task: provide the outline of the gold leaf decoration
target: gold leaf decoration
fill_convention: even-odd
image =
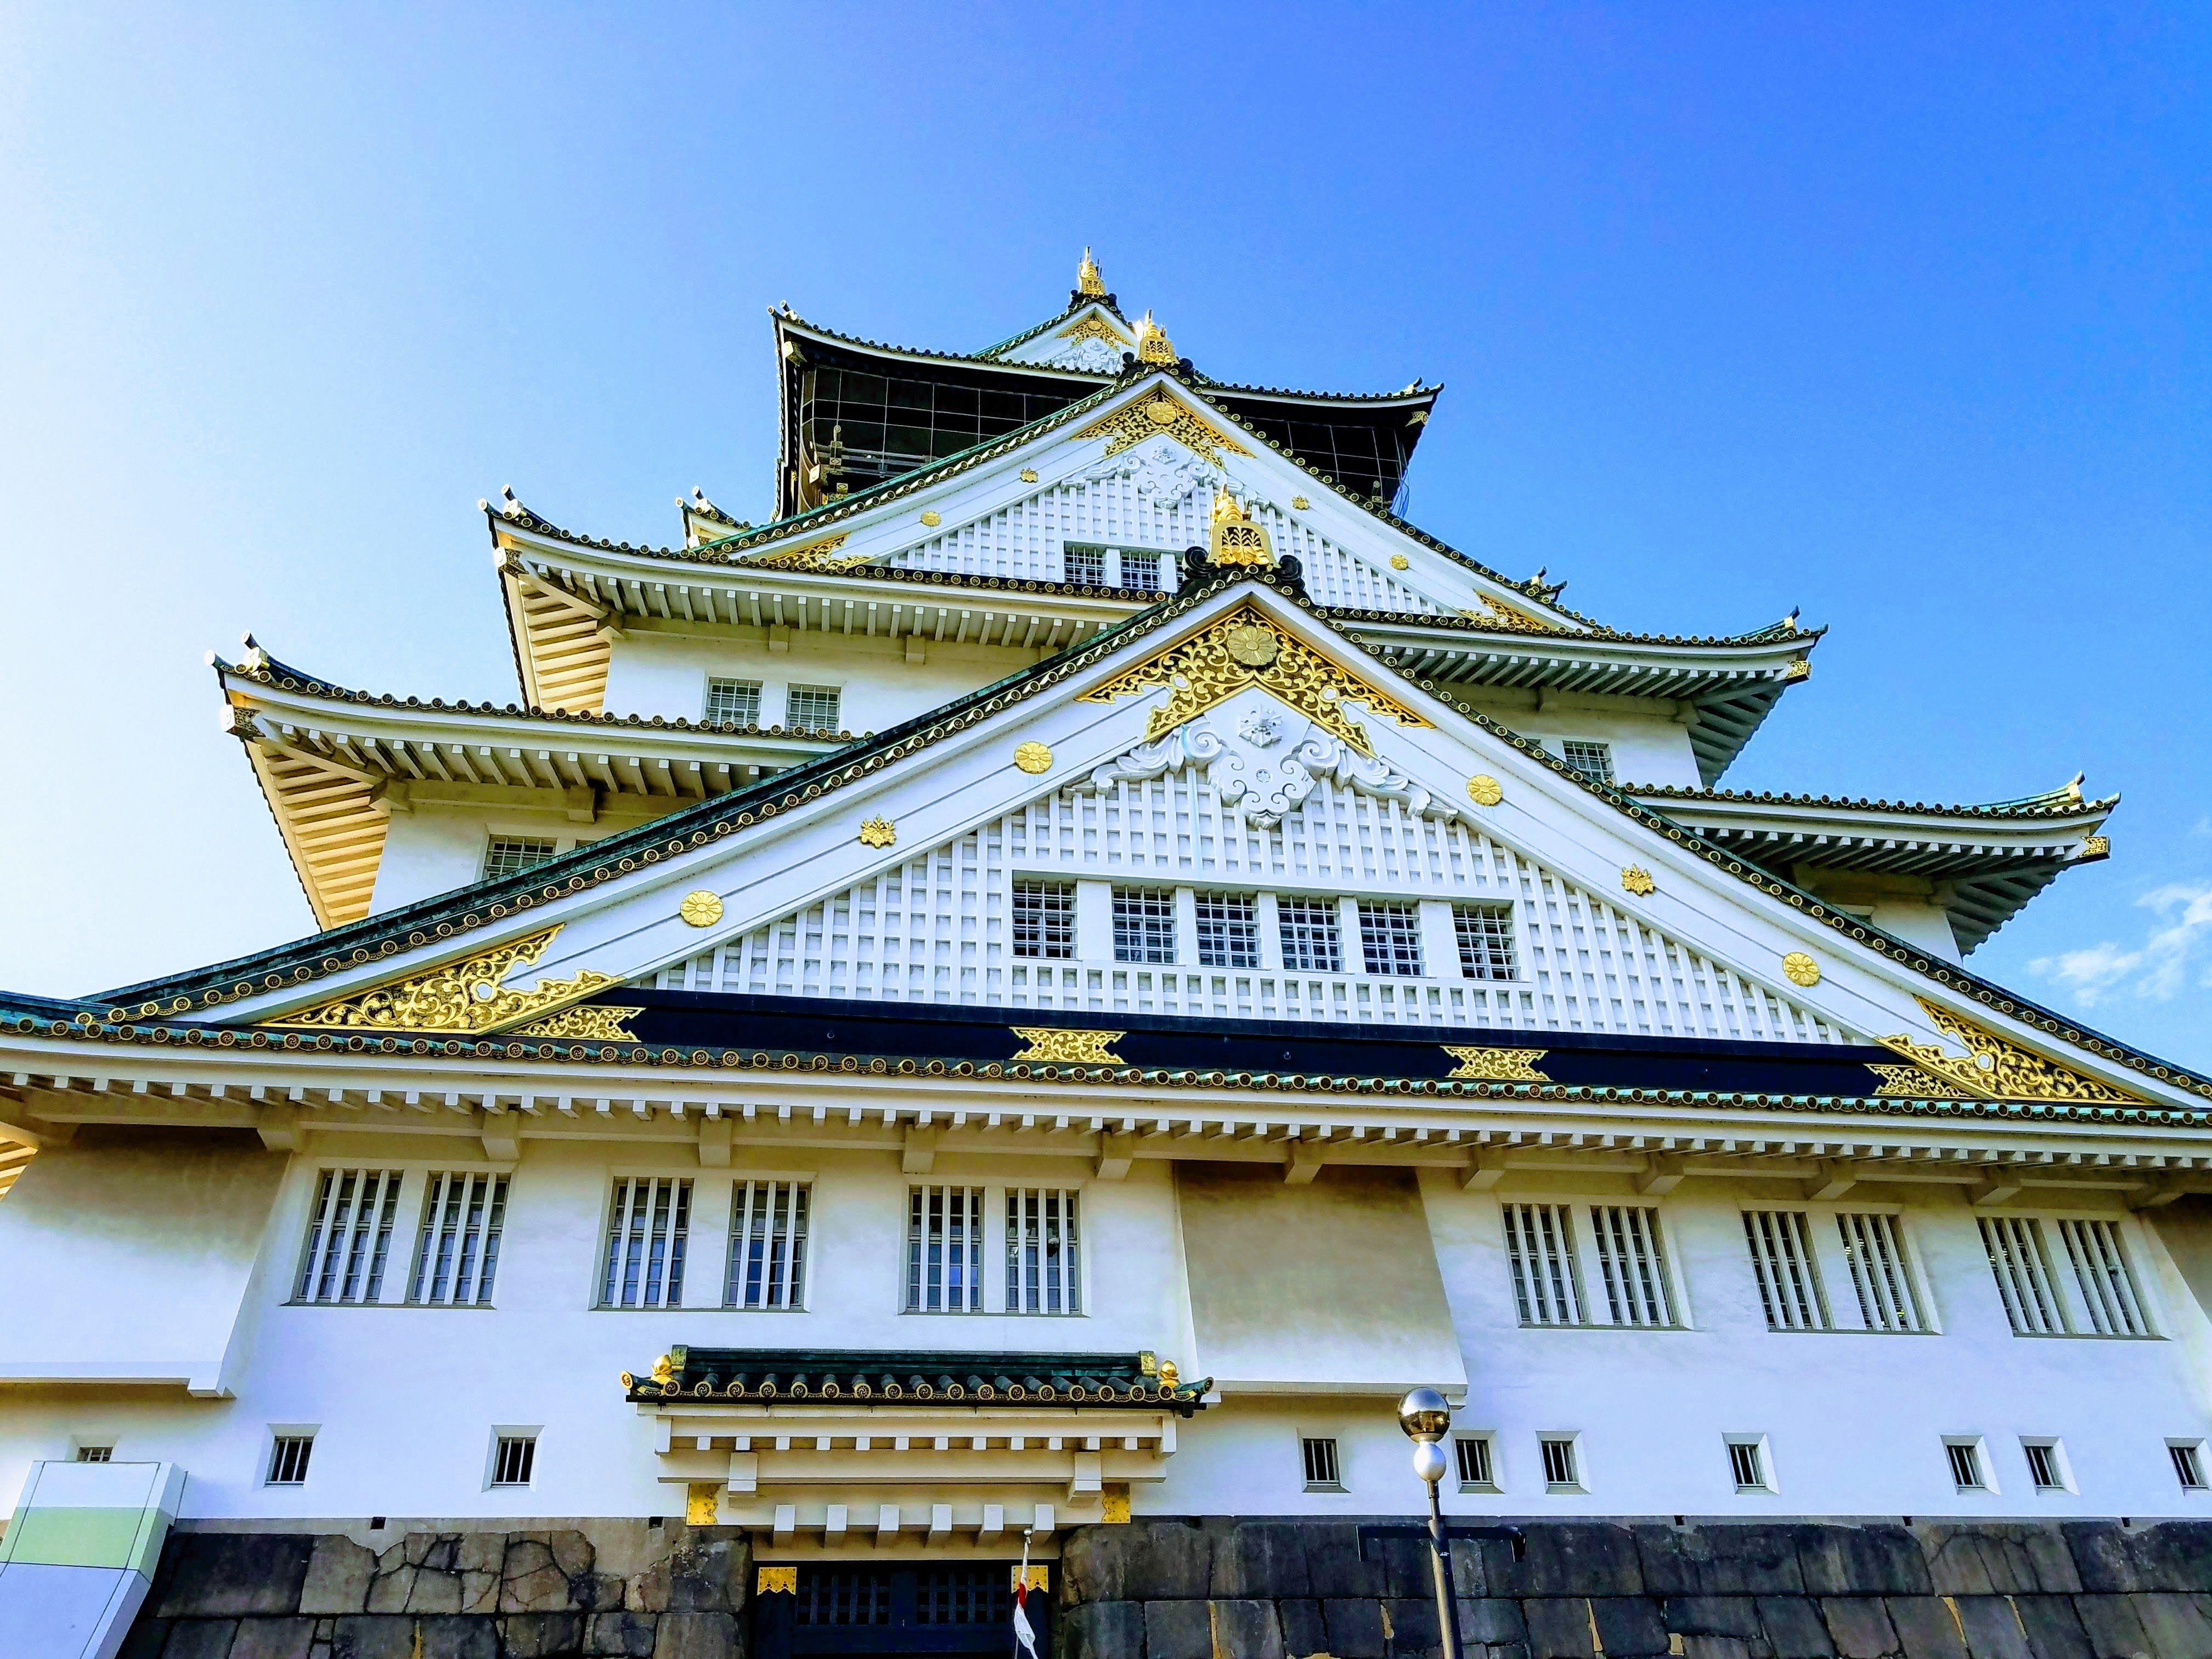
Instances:
[[[1017,745],[1013,754],[1013,763],[1024,774],[1036,775],[1048,771],[1052,763],[1053,754],[1049,746],[1039,741],[1027,741]]]
[[[796,548],[786,549],[744,557],[735,562],[753,568],[824,573],[833,573],[850,569],[871,562],[874,554],[834,556],[849,538],[849,532],[842,532]]]
[[[1117,350],[1128,349],[1132,342],[1103,319],[1094,313],[1086,315],[1068,326],[1057,331],[1055,337],[1079,342],[1087,338],[1098,338]]]
[[[1938,1029],[1969,1051],[1963,1057],[1947,1054],[1940,1043],[1923,1043],[1905,1034],[1883,1037],[1882,1043],[1911,1061],[1911,1066],[1876,1066],[1870,1067],[1883,1078],[1877,1093],[1887,1097],[1926,1097],[1931,1078],[1948,1095],[1984,1099],[2063,1102],[2107,1105],[2142,1105],[2143,1097],[2102,1082],[2033,1052],[1922,997],[1915,1000]]]
[[[1171,696],[1148,716],[1146,738],[1150,742],[1250,686],[1259,686],[1364,756],[1373,752],[1364,728],[1346,711],[1346,703],[1363,703],[1370,714],[1409,727],[1429,727],[1431,722],[1337,665],[1279,627],[1248,601],[1197,634],[1082,695],[1081,701],[1104,702],[1165,687]],[[1270,653],[1260,643],[1261,635],[1275,647]]]
[[[762,1565],[757,1571],[757,1593],[762,1595],[780,1593],[795,1595],[797,1585],[797,1566],[793,1564],[781,1565]]]
[[[1633,896],[1648,896],[1656,892],[1656,881],[1648,870],[1638,866],[1623,867],[1620,873],[1622,889]]]
[[[1035,468],[1023,468],[1018,474],[1021,482],[1027,483],[1034,483],[1039,482],[1039,475]]]
[[[560,1040],[634,1042],[637,1039],[626,1023],[645,1011],[640,1007],[608,1005],[586,1004],[573,1006],[516,1030],[514,1036]]]
[[[2100,834],[2087,836],[2083,842],[2078,856],[2081,862],[2106,858],[2110,855],[2110,839],[2106,836]]]
[[[1786,953],[1782,959],[1782,968],[1786,977],[1794,984],[1802,988],[1809,988],[1819,983],[1821,978],[1821,970],[1816,960],[1808,953],[1798,951]]]
[[[1013,1027],[1009,1029],[1028,1046],[1011,1058],[1016,1061],[1045,1061],[1121,1065],[1126,1063],[1111,1048],[1127,1034],[1120,1031]]]
[[[865,845],[879,848],[890,847],[896,843],[896,827],[892,821],[880,817],[872,817],[864,821],[858,833],[858,839]]]
[[[1127,1483],[1107,1483],[1103,1489],[1101,1522],[1104,1524],[1127,1524],[1130,1520],[1130,1493]]]
[[[1547,1082],[1552,1079],[1535,1066],[1547,1050],[1493,1047],[1443,1045],[1444,1051],[1457,1062],[1449,1078],[1513,1081]]]
[[[1302,511],[1309,509],[1311,505],[1310,499],[1303,495],[1293,495],[1291,501],[1292,509]]]
[[[1072,436],[1079,440],[1103,436],[1109,438],[1105,454],[1109,457],[1160,431],[1218,465],[1224,453],[1249,456],[1252,451],[1205,419],[1161,386],[1157,386],[1146,396],[1077,430]],[[1149,411],[1160,409],[1158,416]]]
[[[1468,793],[1470,799],[1476,805],[1486,807],[1496,806],[1502,802],[1504,793],[1502,784],[1496,777],[1485,774],[1477,774],[1468,781]]]
[[[291,1015],[261,1022],[264,1025],[305,1029],[478,1034],[545,1014],[621,981],[614,976],[585,969],[568,980],[541,980],[529,991],[503,986],[502,981],[514,970],[535,964],[561,928],[557,926],[371,989],[337,999]]]
[[[1049,1569],[1048,1565],[1032,1563],[1025,1568],[1019,1564],[1013,1565],[1010,1569],[1012,1582],[1009,1588],[1024,1587],[1033,1591],[1048,1592],[1050,1587]]]
[[[686,1524],[708,1526],[715,1524],[718,1518],[719,1485],[708,1482],[694,1482],[687,1484]]]
[[[941,516],[933,510],[925,510],[920,516],[920,521],[925,527],[935,527],[941,523]]]
[[[724,914],[724,905],[720,896],[711,890],[702,889],[687,893],[678,904],[678,915],[687,924],[695,927],[707,927],[720,921]]]
[[[1389,562],[1391,568],[1399,571],[1407,570],[1411,565],[1407,556],[1401,553],[1391,555]]]
[[[1458,613],[1486,629],[1498,631],[1555,634],[1567,631],[1555,624],[1487,596],[1478,594],[1476,598],[1481,610],[1462,609]]]

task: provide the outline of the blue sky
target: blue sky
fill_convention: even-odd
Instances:
[[[696,484],[740,517],[764,513],[775,441],[768,305],[873,338],[972,349],[1056,310],[1087,242],[1126,305],[1155,307],[1181,350],[1224,378],[1349,390],[1447,383],[1412,475],[1411,516],[1495,568],[1569,577],[1568,603],[1626,629],[1731,633],[1802,610],[1832,629],[1816,665],[1727,778],[1732,786],[1975,802],[2036,792],[2086,769],[2093,791],[2123,790],[2111,863],[2068,876],[1974,955],[1972,967],[2138,1044],[2212,1066],[2212,726],[2203,610],[2212,519],[2211,16],[2203,7],[1462,7],[151,8],[17,3],[0,27],[0,556],[8,599],[0,986],[85,992],[304,933],[312,923],[202,659],[249,629],[284,659],[368,690],[510,701],[518,692],[477,501],[507,483],[555,521],[632,542],[676,539],[674,496]]]

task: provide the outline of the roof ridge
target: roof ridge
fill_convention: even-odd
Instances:
[[[2110,811],[2122,799],[2118,793],[2093,800],[2062,789],[2013,800],[1979,804],[1951,804],[1802,794],[1783,792],[1734,790],[1676,785],[1630,784],[1620,786],[1626,793],[1677,799],[1783,805],[1968,817],[2057,817]]]

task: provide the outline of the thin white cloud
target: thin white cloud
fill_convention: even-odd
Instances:
[[[2160,1001],[2171,1000],[2196,973],[2198,985],[2212,985],[2212,885],[2171,884],[2144,894],[2135,902],[2156,919],[2141,945],[2127,950],[2111,941],[2031,961],[2032,972],[2061,982],[2087,1007],[2117,994]]]

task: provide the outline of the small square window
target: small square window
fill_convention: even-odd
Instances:
[[[1424,974],[1417,908],[1412,904],[1362,903],[1358,906],[1365,972],[1373,975],[1419,977]]]
[[[1068,583],[1093,586],[1106,586],[1106,550],[1103,547],[1071,544],[1063,546],[1064,580]]]
[[[1341,972],[1343,964],[1335,902],[1330,899],[1283,897],[1279,902],[1279,921],[1284,969],[1294,972]]]
[[[1489,1435],[1467,1435],[1455,1437],[1455,1449],[1457,1476],[1462,1490],[1497,1490],[1493,1442]]]
[[[1115,960],[1123,963],[1170,964],[1176,961],[1174,897],[1170,891],[1116,887],[1112,891],[1113,922]]]
[[[2056,1439],[2023,1439],[2022,1445],[2033,1487],[2039,1492],[2057,1492],[2068,1490],[2063,1453]]]
[[[1074,956],[1076,896],[1073,884],[1017,880],[1012,890],[1012,946],[1015,957],[1069,960]]]
[[[483,880],[494,880],[518,873],[553,859],[557,844],[551,839],[512,836],[494,836],[489,840],[483,866]]]
[[[534,1470],[535,1434],[501,1434],[496,1440],[490,1485],[495,1487],[524,1487],[531,1484]]]
[[[760,720],[762,685],[758,681],[713,678],[708,678],[704,712],[706,721],[757,726]]]
[[[1517,977],[1511,911],[1506,907],[1455,906],[1454,921],[1462,976],[1478,980],[1510,981]]]
[[[1581,1487],[1575,1437],[1561,1435],[1540,1437],[1540,1461],[1547,1491],[1555,1492],[1580,1491]]]
[[[304,1485],[307,1474],[314,1437],[312,1433],[296,1434],[281,1433],[274,1436],[265,1485]]]
[[[1760,1492],[1772,1491],[1772,1486],[1767,1473],[1763,1443],[1757,1437],[1732,1437],[1726,1443],[1730,1469],[1735,1489],[1738,1492]]]
[[[112,1444],[80,1444],[76,1449],[75,1462],[81,1463],[106,1463],[112,1461],[113,1448]]]
[[[2201,1449],[2202,1442],[2168,1441],[2168,1448],[2172,1462],[2180,1486],[2185,1491],[2198,1492],[2207,1490]]]
[[[1946,1442],[1946,1452],[1949,1470],[1956,1489],[1961,1492],[1985,1490],[1987,1486],[1978,1441],[1974,1439],[1953,1439]]]
[[[1197,939],[1200,966],[1249,969],[1260,966],[1256,903],[1252,896],[1230,893],[1200,893],[1195,899]]]
[[[1160,577],[1163,563],[1162,556],[1151,552],[1124,550],[1120,554],[1121,573],[1120,586],[1125,589],[1150,592],[1163,591]]]
[[[1341,1479],[1338,1441],[1333,1437],[1304,1437],[1302,1442],[1305,1490],[1312,1491],[1345,1491]]]
[[[787,689],[785,728],[835,732],[841,725],[841,693],[839,688],[793,684]]]
[[[1609,744],[1601,742],[1565,739],[1562,744],[1562,757],[1570,768],[1595,781],[1608,784],[1615,781]]]

